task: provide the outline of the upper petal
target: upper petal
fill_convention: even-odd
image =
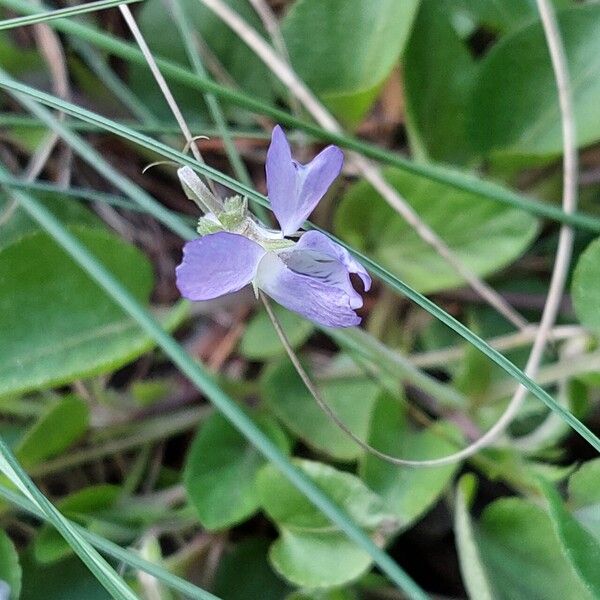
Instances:
[[[370,289],[372,280],[369,274],[363,266],[353,258],[351,254],[344,248],[319,231],[312,230],[303,234],[295,248],[310,249],[315,250],[332,256],[336,258],[345,266],[350,273],[355,273],[361,278],[366,292]]]
[[[319,324],[332,327],[347,327],[358,325],[362,319],[353,311],[356,298],[352,298],[347,292],[345,286],[336,280],[337,274],[331,279],[304,274],[294,271],[276,253],[267,253],[260,262],[256,280],[258,286],[281,305],[302,315]],[[295,260],[300,261],[306,261],[304,267],[310,264],[310,260],[305,253],[299,253],[305,256],[296,255]],[[295,266],[302,266],[299,261]],[[290,255],[296,254],[293,250]]]
[[[194,301],[209,300],[239,290],[254,279],[260,260],[266,251],[257,243],[241,235],[227,232],[217,232],[186,243],[183,249],[183,260],[176,270],[176,282],[182,296]]]
[[[287,225],[293,215],[293,208],[295,204],[296,192],[296,168],[292,159],[290,146],[281,127],[278,125],[273,129],[271,141],[267,154],[266,165],[266,175],[268,196],[271,206],[284,234],[294,233],[295,229],[290,232]]]
[[[297,165],[298,187],[298,196],[293,223],[294,231],[298,230],[311,213],[340,173],[343,165],[343,153],[337,146],[331,145],[324,149],[310,162],[306,165]]]
[[[271,143],[267,155],[266,169],[268,196],[284,235],[294,234],[310,214],[340,172],[343,164],[343,152],[335,146],[329,146],[322,151],[307,165],[301,165],[292,159],[290,148],[282,128],[277,125],[273,130]]]

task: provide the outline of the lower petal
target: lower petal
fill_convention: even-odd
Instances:
[[[336,258],[346,267],[349,272],[357,274],[362,280],[365,291],[369,290],[371,286],[371,277],[363,266],[353,258],[351,254],[344,248],[319,231],[312,230],[303,234],[296,246],[297,248],[308,249],[318,251]]]
[[[341,288],[309,276],[297,273],[288,268],[280,257],[273,253],[267,253],[260,262],[257,273],[256,282],[258,287],[283,306],[302,315],[316,323],[331,327],[351,327],[359,324],[361,319],[354,311],[351,305],[351,297]]]
[[[183,297],[196,301],[208,300],[237,291],[252,281],[256,274],[259,262],[266,252],[259,244],[243,236],[227,232],[218,232],[186,243],[183,249],[183,260],[176,270],[176,284]]]

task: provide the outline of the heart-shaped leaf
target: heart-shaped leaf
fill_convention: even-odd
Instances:
[[[393,169],[385,169],[385,177],[400,193],[425,222],[441,237],[463,263],[480,276],[488,275],[507,265],[521,254],[534,238],[537,230],[537,220],[524,211],[503,206],[487,198],[429,180],[423,177]],[[340,236],[352,246],[366,253],[423,294],[460,286],[464,281],[434,249],[423,241],[417,234],[366,182],[362,181],[351,187],[344,197],[336,214],[335,227]]]
[[[284,361],[272,367],[266,371],[261,383],[264,401],[269,408],[290,430],[313,448],[339,460],[354,460],[362,454],[363,450],[322,411],[289,361]],[[379,386],[364,376],[346,377],[322,381],[317,383],[323,399],[350,430],[362,439],[366,441],[372,411],[375,401],[381,390]]]
[[[370,555],[347,538],[345,534],[325,516],[273,466],[269,465],[262,469],[257,480],[258,492],[263,508],[279,529],[280,536],[271,547],[270,558],[276,570],[295,585],[311,588],[340,586],[358,577],[368,570],[372,562]],[[381,544],[397,527],[396,518],[386,510],[381,499],[353,475],[341,472],[325,464],[296,459],[295,464],[300,468],[337,504],[348,512],[355,522],[371,534],[375,541]]]
[[[134,359],[151,347],[152,343],[140,329],[48,235],[39,232],[26,236],[0,250],[0,390],[0,396],[64,384],[76,379],[114,370]],[[148,260],[139,250],[105,230],[76,226],[70,230],[128,289],[141,303],[147,303],[153,283],[152,269]]]
[[[407,39],[418,4],[418,0],[379,0],[375,3],[369,0],[297,0],[283,19],[282,30],[292,64],[299,75],[308,85],[339,117],[351,124],[359,122],[374,101],[381,85],[397,62]]]
[[[402,528],[407,528],[433,505],[447,487],[460,464],[449,465],[436,468],[424,468],[420,469],[395,466],[366,453],[361,462],[361,475],[366,484],[383,498],[390,511],[396,515]],[[459,447],[451,440],[456,438],[458,434],[447,425],[437,425],[423,431],[412,431],[407,421],[404,408],[397,399],[385,394],[378,399],[369,428],[369,443],[376,448],[399,458],[422,460],[441,457],[455,452]]]
[[[184,473],[184,481],[188,495],[201,523],[206,529],[213,530],[223,529],[243,521],[252,515],[260,507],[255,482],[258,471],[266,463],[264,458],[220,413],[214,413],[204,422],[194,440],[188,453]],[[289,452],[289,445],[285,435],[274,420],[262,415],[256,422],[261,428],[282,450]]]

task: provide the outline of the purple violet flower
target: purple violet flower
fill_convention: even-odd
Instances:
[[[267,156],[266,171],[268,195],[274,213],[281,227],[281,231],[273,231],[264,227],[247,214],[245,202],[238,197],[228,199],[220,209],[219,201],[213,198],[190,168],[179,169],[179,176],[188,195],[199,202],[207,214],[199,220],[200,238],[184,244],[182,263],[176,269],[178,289],[184,297],[194,301],[210,300],[238,290],[251,283],[285,307],[319,324],[334,327],[347,327],[359,324],[361,320],[355,311],[363,305],[362,297],[353,287],[349,274],[356,273],[362,281],[365,291],[370,290],[371,280],[369,273],[343,248],[318,231],[304,232],[297,243],[285,238],[295,234],[341,171],[344,154],[335,146],[328,146],[305,166],[293,160],[289,144],[281,127],[275,126]]]

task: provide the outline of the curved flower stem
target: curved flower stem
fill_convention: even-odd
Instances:
[[[557,84],[562,126],[564,154],[563,169],[563,193],[562,206],[565,213],[570,214],[575,210],[577,201],[577,157],[575,128],[566,57],[560,34],[553,10],[548,0],[536,0],[539,10]],[[574,235],[570,225],[562,225],[560,232],[558,246],[548,294],[540,322],[524,372],[529,378],[535,378],[550,334],[556,320],[563,294],[572,252]],[[521,385],[517,389],[505,411],[491,428],[480,438],[463,450],[436,463],[441,464],[467,458],[495,441],[506,429],[518,413],[527,394],[527,389]],[[526,442],[526,437],[520,442]]]
[[[378,167],[359,154],[351,153],[350,158],[362,175],[373,187],[401,216],[415,231],[424,242],[430,246],[484,299],[510,322],[521,330],[528,326],[527,321],[498,294],[494,289],[481,279],[457,257],[455,253],[420,217],[412,207],[386,180]],[[278,78],[284,83],[319,124],[328,131],[338,134],[342,133],[342,127],[298,76],[291,66],[284,59],[279,57],[273,49],[244,19],[221,0],[200,0],[237,34]]]
[[[397,466],[420,467],[428,467],[432,461],[421,461],[404,459],[387,454],[375,448],[356,435],[337,415],[324,399],[319,390],[312,381],[304,368],[295,352],[291,346],[279,320],[275,314],[268,299],[263,292],[259,291],[259,296],[266,310],[270,320],[291,361],[299,376],[321,410],[332,420],[334,424],[354,441],[359,446],[365,451],[379,458],[384,461]]]

